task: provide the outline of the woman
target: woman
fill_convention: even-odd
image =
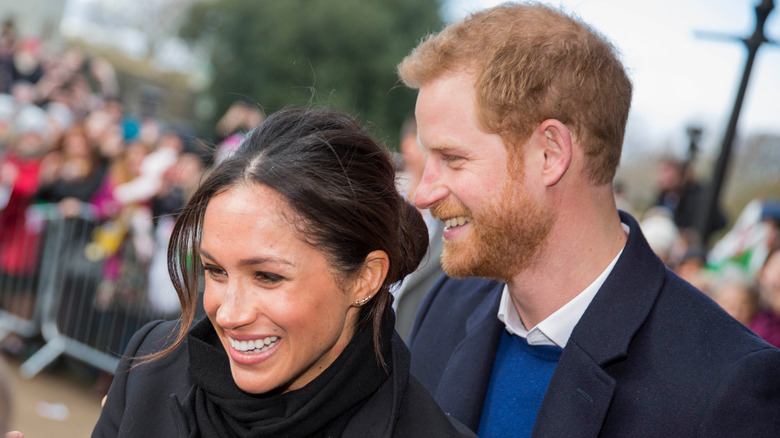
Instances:
[[[394,187],[394,169],[388,155],[347,116],[334,112],[290,110],[275,114],[248,135],[239,151],[216,167],[186,205],[172,232],[168,266],[182,304],[182,322],[152,323],[141,330],[131,342],[118,369],[93,436],[270,437],[473,437],[463,426],[452,422],[408,370],[409,352],[395,332],[389,286],[415,269],[427,248],[427,229],[417,210],[403,200]],[[198,296],[198,271],[192,256],[199,256],[205,271],[204,307],[207,317],[191,325]]]
[[[38,201],[53,203],[59,203],[60,210],[65,217],[73,217],[77,215],[97,191],[102,183],[105,173],[105,169],[100,162],[98,152],[90,144],[84,128],[81,124],[75,124],[64,133],[55,150],[49,153],[45,159],[42,167],[41,184],[36,195]]]

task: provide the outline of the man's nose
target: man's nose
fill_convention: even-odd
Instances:
[[[434,163],[429,158],[426,162],[422,178],[415,192],[414,202],[418,209],[428,209],[441,200],[447,195],[448,191],[446,187],[442,184],[440,172],[436,168]]]

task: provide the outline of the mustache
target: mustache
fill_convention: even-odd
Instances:
[[[441,220],[458,216],[468,216],[473,218],[471,211],[466,206],[459,202],[453,201],[441,201],[433,206],[430,210],[431,215],[435,218]]]

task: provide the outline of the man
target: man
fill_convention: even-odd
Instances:
[[[413,371],[444,409],[484,437],[780,436],[780,353],[725,314],[714,302],[667,270],[648,246],[634,218],[616,210],[611,184],[619,161],[632,86],[612,46],[588,26],[545,6],[508,4],[477,13],[422,42],[398,67],[403,82],[419,91],[416,109],[419,141],[429,156],[415,199],[418,208],[427,208],[445,224],[442,265],[446,273],[424,299],[410,337]]]
[[[393,290],[394,300],[393,306],[396,312],[396,329],[403,339],[407,340],[418,309],[426,293],[443,273],[440,261],[440,257],[443,247],[443,241],[442,236],[443,226],[442,222],[434,219],[428,210],[420,210],[428,227],[429,241],[428,250],[420,265],[414,272],[410,274]],[[424,152],[417,144],[417,131],[416,122],[413,116],[408,116],[402,125],[401,134],[400,150],[404,165],[405,181],[402,191],[411,201],[422,177],[426,160]]]

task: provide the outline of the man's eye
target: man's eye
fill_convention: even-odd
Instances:
[[[463,157],[454,155],[443,155],[443,158],[444,160],[449,162],[461,160],[463,159]]]

